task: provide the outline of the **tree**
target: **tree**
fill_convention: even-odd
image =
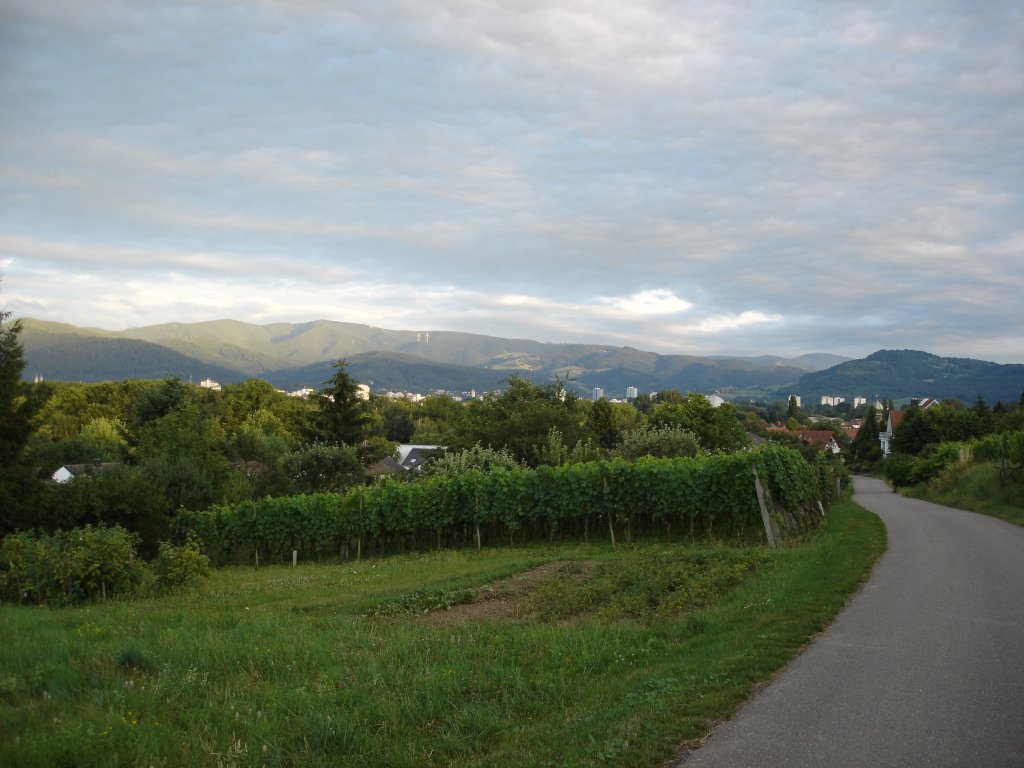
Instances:
[[[619,441],[620,431],[615,423],[614,414],[611,404],[606,399],[602,398],[591,404],[586,422],[589,430],[596,439],[601,447],[607,449],[611,448]]]
[[[506,448],[519,460],[535,466],[542,462],[541,454],[552,426],[562,435],[566,445],[575,446],[585,435],[583,424],[585,417],[581,403],[576,395],[565,390],[562,383],[557,381],[545,386],[536,385],[517,376],[507,378],[508,388],[500,394],[490,393],[481,401],[472,403],[451,430],[445,443],[453,450],[468,449],[477,444],[497,449]]]
[[[27,521],[22,514],[28,506],[28,497],[37,490],[30,466],[25,459],[25,448],[31,433],[30,410],[21,376],[26,365],[19,337],[22,329],[20,321],[8,322],[11,313],[0,310],[0,524],[3,530],[10,530],[18,524],[24,525]]]
[[[791,395],[788,402],[787,411],[787,424],[789,419],[793,419],[800,423],[804,421],[805,417],[797,402],[797,398],[795,395]]]
[[[642,426],[627,434],[616,452],[622,457],[631,460],[645,456],[664,457],[692,457],[698,454],[700,450],[697,437],[689,429],[673,424],[666,424],[662,426]]]
[[[860,465],[871,464],[881,459],[881,447],[878,435],[883,428],[874,405],[870,405],[867,409],[861,426],[851,445],[851,453],[854,462]]]
[[[300,492],[307,493],[325,491],[339,491],[359,483],[363,480],[362,464],[356,448],[351,445],[329,445],[322,443],[313,443],[293,453],[284,460],[286,470]]]
[[[358,395],[357,383],[346,373],[347,361],[339,360],[333,366],[335,373],[320,393],[316,425],[320,436],[326,443],[359,446],[368,435],[371,421],[365,402]]]
[[[703,394],[690,393],[682,403],[660,403],[655,407],[649,423],[656,427],[674,425],[682,427],[692,432],[698,439],[702,448],[710,452],[735,450],[748,443],[746,434],[739,421],[735,407],[728,403],[714,408]]]

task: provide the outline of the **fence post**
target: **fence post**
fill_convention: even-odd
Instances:
[[[756,464],[754,464],[753,469],[754,481],[757,498],[767,539],[770,547],[775,548],[777,544],[771,518],[763,497],[763,489],[760,480]]]

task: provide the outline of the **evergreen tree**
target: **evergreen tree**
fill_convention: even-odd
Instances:
[[[330,444],[342,444],[359,446],[369,434],[370,425],[372,420],[363,401],[358,394],[357,383],[346,373],[347,361],[339,360],[333,366],[335,373],[320,393],[317,427],[321,439]]]
[[[616,425],[611,404],[602,397],[591,405],[587,418],[587,426],[597,440],[600,446],[607,449],[613,447],[619,440],[619,430]]]
[[[20,321],[8,322],[11,313],[0,310],[0,530],[8,531],[15,527],[30,525],[31,521],[23,518],[21,512],[28,509],[27,497],[35,490],[36,483],[25,457],[25,449],[31,430],[29,406],[21,376],[26,365],[19,336],[22,329]]]

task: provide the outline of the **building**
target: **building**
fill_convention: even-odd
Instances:
[[[846,402],[846,398],[841,396],[823,395],[821,398],[821,405],[836,406]]]
[[[717,408],[723,405],[726,401],[720,396],[716,394],[711,394],[707,399],[709,403],[713,408]]]
[[[603,388],[595,387],[592,393],[592,400],[597,401],[604,398],[605,394]]]
[[[854,408],[858,408],[862,406],[866,405],[867,401],[866,397],[856,396],[853,399],[853,404]]]
[[[637,398],[639,393],[637,387],[631,386],[626,389],[626,400],[632,400]]]
[[[211,379],[208,378],[201,381],[199,387],[209,389],[213,391],[221,391],[221,384]]]
[[[77,477],[87,476],[90,477],[101,474],[121,465],[116,462],[102,462],[98,460],[94,462],[86,464],[65,464],[55,471],[51,476],[51,481],[61,484],[66,483]]]
[[[888,415],[885,431],[879,433],[879,437],[883,458],[887,457],[892,453],[892,449],[894,432],[901,422],[906,414],[906,410],[891,410]]]

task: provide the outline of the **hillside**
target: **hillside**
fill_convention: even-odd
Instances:
[[[805,398],[816,399],[825,394],[858,395],[885,398],[933,397],[939,399],[955,398],[965,402],[973,402],[979,394],[988,402],[1016,402],[1024,389],[1024,364],[1001,364],[966,358],[946,358],[916,350],[880,350],[863,359],[848,361],[825,370],[804,374],[796,389]]]
[[[475,367],[436,363],[409,355],[384,352],[371,352],[347,357],[347,371],[355,380],[369,384],[374,391],[428,392],[439,390],[462,392],[473,390],[484,392],[497,388],[508,374]],[[331,361],[269,372],[263,378],[277,387],[289,390],[305,387],[320,388],[334,373]]]
[[[355,378],[373,383],[374,390],[489,390],[513,373],[542,383],[557,377],[570,379],[581,392],[602,386],[609,395],[624,395],[627,386],[635,386],[642,391],[677,388],[684,391],[710,391],[732,388],[793,386],[805,369],[773,356],[760,359],[712,358],[658,354],[633,348],[586,344],[555,344],[458,332],[389,330],[366,325],[319,320],[311,323],[255,325],[231,320],[156,325],[122,331],[108,331],[26,319],[23,340],[29,365],[26,376],[87,381],[171,375],[196,379],[210,377],[225,383],[258,376],[284,388],[319,385],[329,377],[330,364],[339,359],[349,360]]]
[[[366,325],[321,320],[309,323],[256,325],[231,320],[157,325],[117,332],[25,319],[22,337],[27,362],[25,378],[40,375],[49,380],[92,381],[173,376],[195,381],[208,377],[227,384],[257,376],[285,389],[320,386],[331,376],[331,363],[346,358],[351,375],[378,391],[489,391],[513,374],[541,383],[560,377],[584,394],[599,386],[610,396],[623,396],[628,386],[645,393],[666,389],[705,392],[736,390],[773,392],[780,400],[795,392],[813,402],[825,394],[902,399],[921,396],[972,401],[980,394],[989,402],[1018,400],[1024,387],[1024,365],[1004,365],[965,358],[945,358],[914,350],[881,350],[861,360],[850,360],[822,352],[788,359],[769,355],[742,358],[663,355],[634,348],[586,344],[557,344],[448,331],[389,330]],[[830,363],[829,369],[809,370]]]
[[[233,383],[244,380],[247,376],[228,367],[206,363],[157,344],[132,339],[112,338],[63,331],[56,329],[52,332],[26,328],[22,337],[27,365],[23,375],[27,380],[39,375],[46,380],[92,382],[127,379],[156,379],[172,376],[197,381],[209,377],[224,383]]]

